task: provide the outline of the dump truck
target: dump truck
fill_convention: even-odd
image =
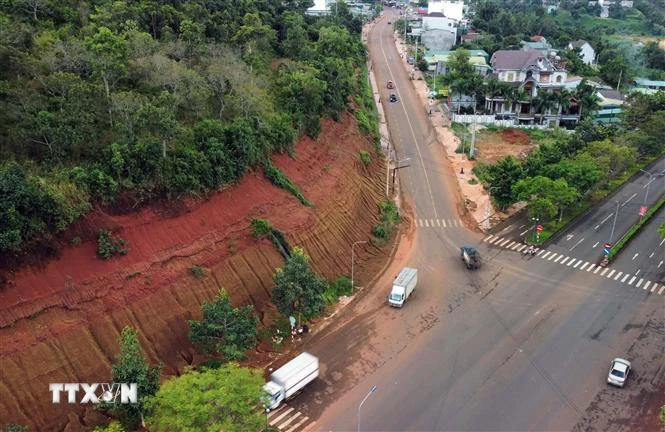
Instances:
[[[401,308],[412,293],[417,283],[417,269],[414,268],[404,267],[393,282],[391,293],[388,297],[388,303],[392,306]]]
[[[468,269],[478,269],[481,264],[480,256],[478,252],[475,248],[471,246],[465,245],[460,248],[460,253],[461,257],[465,264]]]
[[[308,384],[318,377],[319,371],[319,359],[307,352],[303,352],[280,368],[273,372],[270,377],[272,379],[262,387],[267,394],[266,409],[271,410],[277,408],[284,401],[294,396]]]

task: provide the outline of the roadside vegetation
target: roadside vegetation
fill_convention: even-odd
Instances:
[[[630,96],[621,125],[605,126],[583,121],[572,135],[556,134],[556,140],[550,140],[541,131],[534,135],[540,141],[537,149],[521,160],[509,156],[492,165],[478,164],[473,171],[491,193],[492,199],[502,210],[520,200],[527,203],[530,218],[539,221],[545,228],[538,239],[542,242],[567,223],[617,187],[641,168],[665,153],[665,133],[661,127],[656,125],[665,124],[665,95],[661,92],[651,96],[638,94]]]
[[[354,110],[362,130],[378,139],[375,115],[367,102],[366,53],[359,37],[362,22],[341,2],[334,17],[309,18],[304,15],[305,3],[248,2],[237,4],[219,0],[206,7],[180,0],[164,5],[158,2],[83,2],[75,6],[51,1],[26,3],[12,0],[0,4],[0,49],[5,67],[0,72],[0,202],[0,255],[10,255],[61,232],[97,204],[133,207],[147,201],[203,194],[238,181],[247,171],[262,167],[272,182],[294,194],[304,205],[311,205],[295,186],[269,162],[273,152],[293,153],[293,146],[300,135],[318,136],[322,117],[340,118],[344,111]]]

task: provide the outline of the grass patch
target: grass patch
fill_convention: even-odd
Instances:
[[[359,152],[359,158],[364,165],[367,166],[371,163],[371,157],[369,153],[366,151],[362,150],[360,151]]]
[[[206,275],[206,270],[203,268],[199,266],[192,266],[190,269],[190,273],[195,277],[200,279],[205,277]]]
[[[100,257],[107,260],[116,255],[125,255],[129,252],[126,247],[126,240],[113,236],[110,231],[103,230],[99,232],[98,241],[98,248],[97,252]]]
[[[379,204],[380,222],[372,228],[372,233],[376,240],[380,241],[384,241],[390,238],[396,225],[400,223],[401,219],[396,206],[392,201],[384,201]]]
[[[276,186],[288,191],[293,195],[304,205],[309,207],[313,207],[313,204],[306,199],[299,190],[286,176],[283,172],[269,162],[264,167],[264,171],[267,178]]]

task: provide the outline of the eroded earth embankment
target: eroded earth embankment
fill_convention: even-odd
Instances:
[[[117,358],[119,333],[124,326],[131,325],[139,329],[142,348],[152,362],[162,362],[166,374],[177,373],[194,358],[195,352],[188,340],[187,320],[200,317],[200,303],[211,298],[223,287],[229,292],[234,305],[253,304],[264,324],[270,324],[276,314],[270,299],[274,269],[283,265],[283,259],[269,241],[253,239],[249,227],[252,218],[263,218],[285,233],[290,244],[302,246],[310,256],[315,271],[328,278],[349,272],[350,246],[355,240],[367,238],[378,218],[377,203],[383,199],[385,165],[368,140],[359,134],[353,117],[347,114],[341,123],[326,121],[318,140],[302,139],[296,147],[296,161],[283,154],[275,156],[274,161],[315,206],[308,209],[287,192],[270,184],[259,171],[245,175],[239,184],[212,195],[206,200],[181,200],[179,216],[168,216],[155,205],[127,215],[111,215],[98,208],[82,222],[95,229],[106,228],[128,242],[129,254],[106,261],[96,258],[96,241],[87,241],[78,246],[65,248],[59,257],[40,268],[25,268],[8,276],[9,283],[0,290],[0,371],[0,418],[4,422],[30,425],[32,430],[82,430],[96,414],[80,405],[52,404],[48,384],[55,382],[107,382],[110,378],[110,366]],[[367,167],[358,159],[360,149],[372,153],[372,163]],[[195,278],[190,270],[193,265],[206,268],[207,277]],[[373,252],[365,249],[365,257]]]

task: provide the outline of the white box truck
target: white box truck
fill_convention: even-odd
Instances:
[[[309,353],[303,352],[280,368],[273,372],[270,377],[271,381],[265,384],[263,388],[267,395],[267,409],[271,410],[277,408],[281,403],[297,393],[313,380],[318,377],[319,371],[319,359]]]
[[[398,307],[402,307],[415,288],[417,281],[417,269],[414,268],[404,267],[394,281],[392,287],[392,291],[388,297],[388,301],[391,306]]]

